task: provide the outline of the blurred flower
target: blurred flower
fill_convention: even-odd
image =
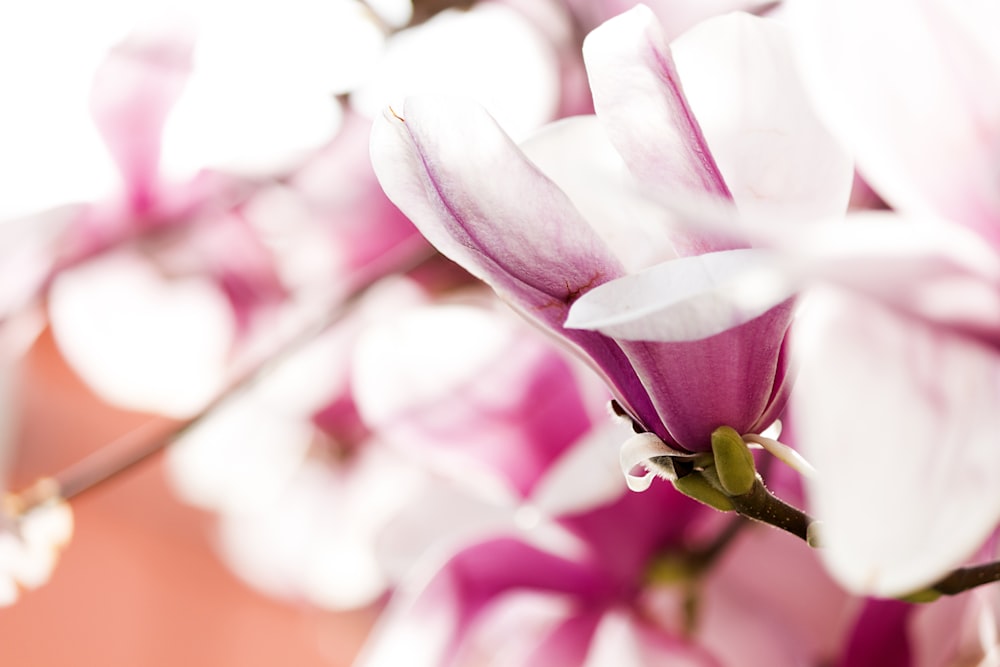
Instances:
[[[3,506],[0,510],[0,607],[12,604],[17,600],[20,588],[37,588],[48,581],[54,569],[60,552],[69,541],[73,531],[73,516],[69,505],[63,502],[50,502],[21,513],[12,497],[5,497]]]
[[[719,516],[681,496],[659,486],[643,496],[626,493],[599,507],[564,514],[529,530],[473,540],[444,559],[433,558],[390,606],[359,661],[367,667],[396,664],[404,657],[412,665],[648,665],[668,663],[690,665],[809,665],[823,657],[825,650],[816,638],[835,636],[845,596],[825,581],[808,551],[789,541],[754,545],[765,532],[752,530],[724,552],[728,564],[700,561],[699,551],[691,547],[691,532],[699,522]],[[751,565],[763,577],[780,563],[783,581],[809,581],[813,606],[823,610],[805,622],[794,595],[748,596],[745,573]],[[790,556],[789,545],[806,559]]]

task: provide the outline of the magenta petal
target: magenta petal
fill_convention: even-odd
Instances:
[[[909,619],[915,609],[914,605],[895,600],[868,599],[865,603],[844,652],[841,656],[838,665],[845,667],[908,667],[912,664],[907,627]]]
[[[531,590],[561,594],[593,600],[605,590],[606,582],[592,569],[543,551],[512,538],[499,538],[475,544],[452,557],[416,595],[407,599],[401,595],[387,610],[358,663],[366,667],[392,667],[403,664],[419,667],[444,667],[454,664],[462,648],[463,640],[478,618],[503,595],[521,590]]]
[[[118,166],[127,189],[131,205],[139,213],[151,205],[155,190],[161,146],[161,136],[168,114],[182,92],[191,71],[194,36],[190,28],[172,27],[148,32],[134,32],[113,49],[96,73],[91,92],[90,107],[94,121]]]
[[[626,341],[619,342],[645,385],[674,442],[692,451],[709,450],[711,431],[726,424],[742,433],[757,432],[767,427],[781,409],[775,402],[785,400],[785,392],[780,389],[786,374],[784,340],[792,317],[793,303],[787,301],[755,319],[711,337],[696,341],[669,343]]]

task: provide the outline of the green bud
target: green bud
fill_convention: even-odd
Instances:
[[[806,541],[808,545],[813,548],[821,548],[823,545],[822,530],[822,525],[820,521],[815,521],[815,520],[808,524],[806,532]]]
[[[734,496],[743,495],[750,492],[756,480],[756,471],[753,457],[748,447],[738,432],[727,426],[718,427],[712,434],[711,440],[715,463],[721,485],[727,493]]]
[[[688,496],[721,511],[730,511],[734,509],[734,505],[727,495],[715,487],[698,472],[695,472],[672,482],[676,489]]]

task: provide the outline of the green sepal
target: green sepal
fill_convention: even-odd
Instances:
[[[698,472],[695,472],[673,481],[674,488],[692,498],[721,511],[734,511],[734,506],[730,498],[724,493],[715,487]]]
[[[732,428],[727,426],[722,426],[713,431],[711,441],[716,468],[721,485],[728,494],[736,496],[743,495],[750,492],[756,479],[756,471],[753,456],[740,434]]]

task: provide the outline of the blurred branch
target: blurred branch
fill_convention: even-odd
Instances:
[[[348,315],[356,303],[383,280],[395,275],[405,275],[422,269],[439,255],[428,247],[421,247],[391,269],[357,285],[319,322],[305,328],[277,346],[273,353],[259,360],[241,373],[195,415],[182,421],[156,417],[108,444],[55,475],[43,478],[21,492],[8,495],[4,502],[4,509],[13,516],[21,515],[40,505],[53,501],[74,499],[125,473],[164,450],[186,433],[211,416],[224,403],[259,380],[293,353]]]

